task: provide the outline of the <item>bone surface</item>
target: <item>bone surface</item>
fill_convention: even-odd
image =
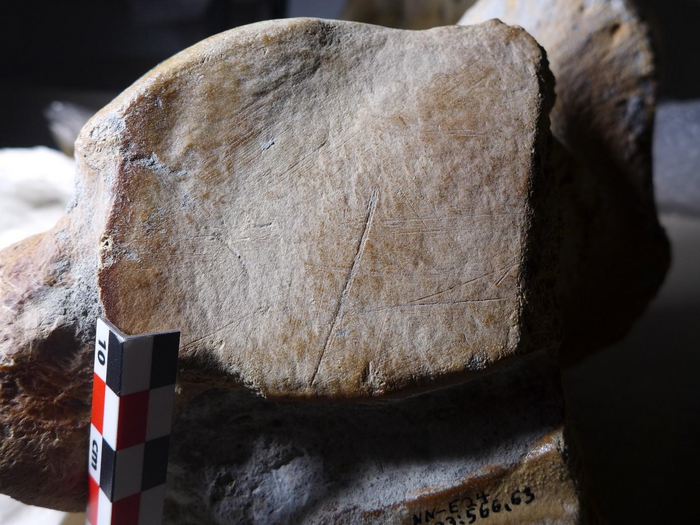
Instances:
[[[553,85],[541,48],[525,32],[494,21],[469,28],[451,27],[422,32],[404,32],[351,23],[293,20],[257,24],[216,36],[184,52],[149,73],[90,121],[77,142],[78,179],[76,200],[55,229],[0,252],[2,287],[0,377],[2,388],[0,490],[26,502],[69,510],[83,509],[85,492],[85,442],[88,430],[94,321],[102,313],[127,333],[177,328],[183,332],[180,375],[184,388],[223,385],[277,398],[369,398],[390,394],[397,396],[475,377],[523,354],[553,347],[558,327],[546,282],[554,264],[541,264],[557,240],[544,234],[548,185],[542,183]]]
[[[411,33],[346,23],[295,21],[256,25],[204,41],[152,72],[95,117],[82,132],[77,148],[86,173],[97,162],[110,187],[104,189],[106,221],[99,252],[98,285],[106,316],[128,333],[149,332],[165,326],[179,327],[184,335],[183,358],[194,367],[215,366],[236,382],[268,397],[369,397],[466,377],[494,367],[515,355],[547,347],[553,334],[541,334],[553,312],[542,308],[548,299],[528,265],[535,249],[532,217],[539,202],[551,90],[541,48],[523,31],[495,22],[468,28],[453,27]],[[537,331],[527,323],[536,315]]]

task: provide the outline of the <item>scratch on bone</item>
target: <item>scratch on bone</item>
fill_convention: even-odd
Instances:
[[[495,286],[499,286],[504,279],[509,275],[513,268],[517,267],[519,263],[514,263],[506,269],[506,270],[503,274],[498,280],[495,284]]]
[[[10,280],[10,278],[5,275],[4,270],[3,272],[0,276],[0,282],[3,282],[9,285],[17,291],[22,293],[22,290]]]
[[[506,269],[506,273],[494,284],[498,286],[512,269],[518,264],[516,263],[511,263],[507,268],[500,268],[471,279],[461,282],[442,290],[413,300],[406,304],[414,304],[424,300],[432,298],[452,291],[463,286],[474,283],[494,274],[496,274]]]
[[[2,305],[2,307],[10,312],[15,315],[17,315],[17,312],[8,306],[6,305]]]
[[[179,192],[172,184],[169,179],[176,175],[182,174],[186,172],[176,172],[161,162],[154,151],[150,157],[143,157],[132,159],[131,163],[139,165],[160,175],[159,181],[171,194],[182,199],[185,204],[189,209],[193,221],[203,230],[207,230],[206,221],[201,219],[200,215],[207,216],[188,192]],[[244,275],[248,278],[248,273],[247,266],[241,255],[224,237],[222,233],[218,231],[213,232],[202,236],[203,238],[207,236],[221,243],[222,246],[237,259]],[[193,239],[200,236],[194,236]]]
[[[495,298],[473,299],[469,299],[453,301],[444,301],[425,303],[407,303],[367,310],[365,313],[369,313],[406,308],[441,306],[453,306],[463,304],[473,304],[493,302],[499,302],[507,300],[506,298],[501,298],[497,297]]]
[[[203,335],[184,344],[184,348],[188,349],[197,343],[203,340],[213,336],[218,333],[224,331],[228,329],[234,325],[237,325],[233,328],[238,328],[243,322],[253,316],[257,312],[252,312],[226,323],[222,326],[216,329],[210,331]]]
[[[370,197],[364,228],[347,278],[345,287],[340,297],[333,321],[313,374],[311,380],[311,386],[315,381],[325,355],[335,339],[335,335],[338,325],[342,319],[344,308],[356,275],[367,243],[374,219],[378,201],[379,189],[374,189]]]

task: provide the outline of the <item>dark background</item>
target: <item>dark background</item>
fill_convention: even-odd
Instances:
[[[74,101],[97,110],[155,65],[183,49],[211,35],[236,26],[270,18],[301,16],[338,17],[344,0],[3,0],[0,4],[0,147],[22,147],[54,144],[45,124],[43,110],[53,100]],[[697,31],[700,26],[700,0],[639,0],[640,7],[653,28],[659,59],[660,97],[670,99],[700,98],[700,48]]]
[[[207,37],[231,28],[261,20],[294,16],[338,17],[343,0],[78,0],[0,0],[0,79],[0,147],[56,146],[48,130],[43,114],[46,107],[54,100],[73,102],[98,110],[137,79],[160,62]]]
[[[699,489],[700,412],[700,221],[686,217],[665,215],[662,219],[673,242],[674,258],[673,268],[658,298],[624,341],[563,372],[564,386],[574,424],[578,427],[583,453],[602,508],[612,523],[698,523],[696,500]],[[55,146],[42,113],[53,100],[78,102],[96,111],[157,63],[210,35],[257,20],[295,16],[339,17],[343,0],[89,0],[63,1],[1,0],[0,15],[0,147]],[[652,27],[658,59],[660,100],[700,100],[700,0],[639,0],[641,11]]]

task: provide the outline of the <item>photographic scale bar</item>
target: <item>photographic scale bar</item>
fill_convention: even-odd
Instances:
[[[173,331],[127,336],[104,318],[99,318],[97,323],[95,349],[93,397],[88,467],[89,479],[87,525],[159,525],[162,520],[173,404],[177,371],[177,363],[180,332]]]

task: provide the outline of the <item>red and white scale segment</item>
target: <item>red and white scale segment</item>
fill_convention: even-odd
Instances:
[[[161,523],[165,491],[171,422],[177,369],[177,361],[180,333],[175,331],[131,336],[126,335],[101,317],[97,324],[95,354],[92,417],[88,468],[89,472],[89,493],[86,522],[90,525],[156,525]]]

